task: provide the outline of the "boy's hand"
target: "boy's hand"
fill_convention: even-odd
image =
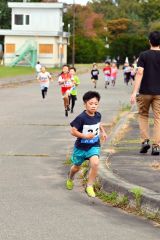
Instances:
[[[85,136],[86,139],[91,139],[95,137],[96,136],[92,133],[90,133],[86,135]]]
[[[102,133],[101,137],[102,135],[102,141],[105,142],[106,141],[108,137],[106,133],[104,133],[106,132]]]
[[[131,98],[130,96],[130,101],[132,105],[136,103],[136,93],[132,93]]]

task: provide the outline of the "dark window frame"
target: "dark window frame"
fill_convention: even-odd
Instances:
[[[30,15],[25,15],[25,25],[30,25]]]
[[[14,17],[14,24],[17,25],[23,25],[24,24],[23,21],[23,14],[15,14]]]

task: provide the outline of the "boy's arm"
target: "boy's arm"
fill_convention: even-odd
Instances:
[[[80,132],[74,127],[72,127],[71,130],[71,134],[76,137],[78,138],[85,139],[91,139],[95,137],[96,136],[92,133],[90,133],[86,134],[86,135]]]
[[[136,94],[138,93],[141,83],[143,76],[144,69],[142,67],[138,67],[138,70],[135,77],[135,83],[134,87],[133,92],[130,99],[131,104],[134,104],[136,101]]]
[[[53,78],[50,74],[49,80],[52,82],[55,80]]]
[[[104,141],[108,140],[107,139],[107,135],[105,130],[101,122],[100,127],[100,129],[103,140]]]
[[[80,80],[78,76],[76,76],[75,86],[76,85],[77,87],[80,83]]]
[[[64,82],[64,81],[61,76],[59,76],[58,81],[59,85],[63,84]]]

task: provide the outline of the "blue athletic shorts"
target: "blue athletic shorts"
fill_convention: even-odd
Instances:
[[[93,147],[86,151],[87,150],[82,150],[75,147],[74,146],[73,152],[71,158],[72,163],[75,165],[80,166],[83,162],[91,157],[96,155],[99,156],[100,154],[100,147]]]

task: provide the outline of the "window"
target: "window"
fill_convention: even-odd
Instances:
[[[53,44],[39,44],[39,53],[42,54],[53,54]]]
[[[5,48],[6,53],[15,53],[15,44],[7,44],[6,43]]]
[[[23,25],[23,15],[16,14],[15,17],[15,25]]]
[[[30,17],[31,16],[27,15],[25,17],[25,24],[28,25],[30,24]]]

